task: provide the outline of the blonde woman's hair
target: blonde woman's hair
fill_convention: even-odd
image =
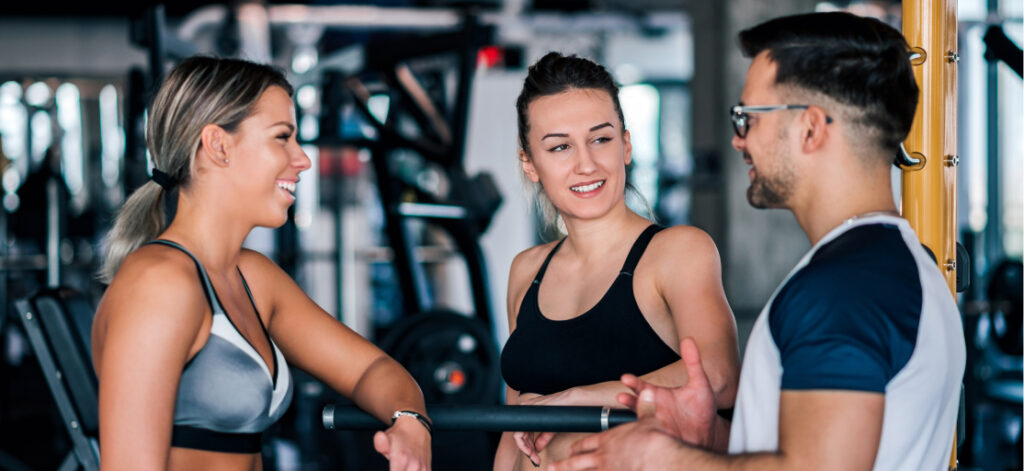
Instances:
[[[177,202],[177,189],[189,186],[194,171],[194,158],[200,146],[200,132],[207,124],[215,124],[229,132],[235,132],[241,122],[253,112],[254,105],[266,89],[272,86],[282,87],[290,96],[294,91],[282,72],[274,67],[242,60],[198,56],[185,59],[171,71],[157,93],[149,111],[146,132],[147,147],[155,169],[167,174],[175,183],[174,188],[166,189],[151,180],[134,191],[119,211],[113,227],[106,236],[104,262],[99,275],[104,284],[111,281],[127,255],[162,232],[171,222]]]

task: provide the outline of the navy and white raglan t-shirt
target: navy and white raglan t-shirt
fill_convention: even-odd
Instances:
[[[965,365],[965,341],[958,309],[945,279],[905,219],[893,216],[877,215],[851,220],[831,231],[807,253],[773,295],[755,323],[746,348],[730,436],[729,453],[777,451],[781,390],[846,390],[884,393],[885,399],[882,432],[874,470],[947,470],[959,403],[959,393]]]

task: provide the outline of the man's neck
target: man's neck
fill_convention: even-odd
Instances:
[[[811,191],[804,195],[801,200],[789,206],[809,240],[813,247],[827,234],[848,219],[875,213],[885,213],[899,215],[894,200],[889,175],[878,171],[872,172],[833,172],[829,175],[822,175],[820,180],[810,185]]]

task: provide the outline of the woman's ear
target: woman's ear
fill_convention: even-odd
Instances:
[[[231,135],[221,127],[214,124],[207,124],[202,128],[200,136],[201,140],[200,149],[200,155],[204,155],[210,159],[216,165],[225,165],[229,163],[228,155],[231,144]]]
[[[624,152],[624,162],[627,167],[631,162],[631,153],[632,149],[631,144],[631,138],[630,134],[628,130],[623,130]]]
[[[524,173],[530,181],[536,183],[539,181],[539,177],[533,164],[530,158],[524,150],[519,150],[519,159],[521,163],[522,167]]]

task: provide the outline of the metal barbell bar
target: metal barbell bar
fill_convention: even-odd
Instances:
[[[448,405],[439,404],[427,406],[427,411],[433,424],[433,429],[439,431],[540,431],[563,432],[600,432],[609,428],[636,420],[636,414],[629,410],[595,406],[520,406],[498,405]],[[357,407],[329,404],[324,407],[322,417],[324,428],[331,430],[383,430],[386,425]]]

